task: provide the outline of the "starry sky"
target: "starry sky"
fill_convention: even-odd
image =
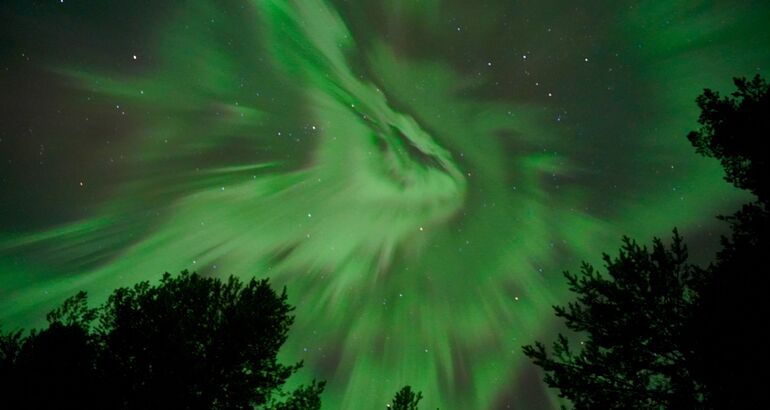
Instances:
[[[569,298],[561,272],[617,249],[623,234],[648,242],[653,236],[668,237],[674,225],[682,231],[696,261],[707,262],[725,228],[713,216],[729,212],[747,198],[724,182],[717,162],[696,156],[684,136],[698,125],[695,98],[705,87],[729,92],[732,76],[764,75],[770,61],[770,4],[763,1],[601,1],[317,0],[147,1],[7,0],[0,7],[0,321],[5,329],[41,325],[45,313],[82,288],[98,303],[115,288],[186,269],[214,276],[269,277],[276,287],[286,286],[298,318],[282,353],[286,361],[304,359],[305,367],[291,383],[325,378],[324,409],[380,408],[405,383],[423,392],[425,409],[552,409],[561,404],[521,352],[522,344],[551,339],[560,328],[550,307]]]

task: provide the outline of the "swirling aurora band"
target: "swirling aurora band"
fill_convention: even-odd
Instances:
[[[491,1],[474,8],[460,1],[355,2],[257,0],[223,5],[211,2],[163,13],[143,40],[149,51],[131,58],[139,63],[153,55],[152,63],[114,70],[52,60],[39,63],[67,90],[63,97],[73,110],[85,111],[96,105],[114,107],[128,124],[109,136],[125,158],[114,177],[102,176],[76,188],[100,191],[98,205],[83,206],[75,221],[64,217],[32,229],[8,221],[0,239],[0,321],[29,327],[65,297],[85,288],[97,303],[113,289],[186,268],[210,275],[269,276],[276,286],[286,285],[298,318],[283,353],[287,360],[305,359],[306,367],[297,378],[328,378],[324,408],[379,408],[405,383],[424,391],[426,408],[552,408],[558,404],[520,352],[521,344],[552,337],[557,326],[550,307],[567,297],[559,272],[616,247],[621,233],[642,239],[665,234],[675,225],[696,237],[714,231],[713,215],[732,207],[741,196],[721,181],[717,164],[695,157],[684,137],[697,115],[693,100],[703,86],[724,87],[732,75],[750,75],[768,62],[767,7],[642,2],[631,7],[608,4],[596,15],[580,5],[565,11]],[[12,204],[16,195],[10,189],[3,197]],[[109,138],[93,133],[93,142]]]

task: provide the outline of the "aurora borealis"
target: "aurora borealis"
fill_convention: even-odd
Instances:
[[[283,352],[288,360],[305,360],[300,377],[327,379],[323,402],[327,409],[380,408],[405,383],[424,393],[424,409],[552,409],[560,404],[521,352],[521,344],[551,339],[559,328],[550,307],[569,296],[561,272],[617,249],[623,234],[645,241],[679,227],[697,260],[707,260],[724,228],[713,216],[732,211],[744,197],[724,181],[718,163],[696,156],[684,136],[697,125],[695,98],[705,87],[728,90],[733,76],[765,75],[770,59],[770,4],[761,1],[609,2],[254,0],[175,2],[12,1],[2,5],[0,69],[0,323],[5,328],[38,326],[47,311],[82,288],[97,303],[115,288],[189,268],[203,274],[269,277],[275,286],[286,286],[297,319]]]

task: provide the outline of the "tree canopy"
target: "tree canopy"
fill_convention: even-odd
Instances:
[[[688,371],[696,357],[687,329],[697,301],[695,293],[702,283],[702,271],[687,263],[687,251],[678,233],[674,231],[673,243],[667,248],[660,239],[655,239],[651,250],[625,237],[617,258],[604,254],[606,274],[599,273],[591,264],[583,263],[580,276],[564,272],[571,291],[577,294],[577,300],[555,308],[556,316],[563,319],[570,330],[587,334],[580,342],[581,351],[573,351],[566,336],[560,334],[553,346],[553,354],[549,355],[545,346],[539,342],[524,347],[524,353],[546,372],[545,381],[551,387],[559,389],[561,397],[569,399],[577,409],[646,409],[697,408],[703,399],[702,387]]]
[[[768,153],[763,140],[770,130],[770,85],[757,75],[750,81],[743,78],[733,79],[737,89],[728,98],[706,89],[696,101],[702,110],[699,121],[703,125],[699,131],[690,133],[688,137],[699,153],[719,159],[725,171],[725,180],[755,195],[755,200],[745,204],[732,215],[720,217],[729,223],[731,230],[730,235],[722,238],[722,246],[709,268],[709,281],[700,294],[700,302],[694,337],[699,341],[700,363],[692,372],[701,375],[707,388],[710,404],[715,408],[750,408],[766,400],[763,396],[764,380],[756,375],[769,365],[767,346],[770,339],[759,331],[768,318],[767,295],[770,283],[764,269],[766,262],[765,254],[769,248],[770,219],[768,213]]]
[[[737,89],[728,96],[723,96],[708,88],[695,100],[701,111],[699,119],[700,129],[689,133],[688,138],[699,154],[719,159],[726,173],[725,179],[739,188],[749,190],[762,202],[767,202],[768,188],[767,174],[768,172],[767,151],[764,138],[770,135],[770,120],[767,116],[770,111],[770,96],[768,83],[757,74],[752,80],[741,78],[733,78],[734,83]]]
[[[700,129],[687,135],[697,153],[720,160],[728,182],[755,195],[756,199],[744,205],[733,215],[719,217],[729,223],[732,234],[722,238],[722,247],[709,267],[701,268],[688,264],[686,248],[676,230],[671,244],[667,249],[659,239],[654,239],[651,250],[626,237],[617,257],[603,256],[607,273],[600,273],[584,262],[580,275],[565,274],[571,291],[578,297],[566,306],[555,306],[555,312],[575,334],[570,338],[560,334],[550,352],[540,341],[523,347],[525,354],[544,370],[546,384],[559,390],[559,396],[570,400],[576,409],[753,408],[764,401],[762,378],[757,375],[768,367],[767,338],[760,329],[768,316],[767,304],[768,278],[763,269],[768,242],[767,154],[762,138],[768,136],[770,112],[769,86],[757,75],[753,80],[734,79],[737,90],[726,98],[707,88],[695,101],[701,109]],[[579,340],[580,348],[574,351],[570,339]]]
[[[393,400],[392,404],[389,404],[385,407],[390,410],[418,410],[418,405],[422,397],[421,391],[416,392],[412,390],[411,386],[407,385],[397,392]]]
[[[145,408],[216,409],[319,409],[324,382],[315,382],[287,392],[282,388],[289,377],[301,367],[302,363],[285,365],[278,362],[277,356],[293,321],[285,290],[279,295],[271,288],[267,280],[251,280],[245,283],[232,276],[225,281],[184,271],[176,277],[166,273],[158,285],[142,282],[132,287],[116,289],[104,304],[95,308],[88,307],[86,294],[81,292],[48,315],[48,328],[23,336],[19,331],[0,336],[0,375],[15,404],[12,408],[97,408],[134,409]]]
[[[753,80],[733,79],[738,90],[729,97],[720,97],[718,93],[707,90],[697,100],[702,110],[699,122],[704,126],[697,132],[690,133],[689,137],[698,152],[719,159],[723,166],[726,180],[755,195],[755,201],[744,204],[735,214],[720,217],[729,223],[731,230],[730,235],[722,238],[722,247],[709,269],[709,283],[701,294],[697,336],[701,342],[702,360],[696,371],[702,374],[707,385],[712,404],[717,408],[748,408],[766,400],[763,396],[764,380],[756,375],[769,367],[767,346],[770,340],[761,330],[770,313],[765,301],[770,290],[770,281],[765,271],[767,250],[770,246],[768,239],[770,228],[767,167],[768,151],[763,143],[770,130],[770,85],[763,79],[756,75]]]

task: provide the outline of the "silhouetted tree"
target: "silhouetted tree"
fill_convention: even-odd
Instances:
[[[681,408],[754,408],[764,402],[764,378],[757,375],[768,368],[768,337],[759,329],[767,320],[768,277],[764,271],[768,241],[767,153],[762,138],[767,136],[770,107],[768,84],[758,76],[752,80],[734,79],[737,91],[725,98],[707,88],[696,101],[702,111],[699,120],[702,128],[687,135],[698,153],[719,159],[724,167],[727,181],[754,194],[757,200],[745,205],[733,215],[721,218],[729,222],[732,232],[729,237],[724,237],[715,261],[704,270],[686,263],[686,250],[675,230],[673,244],[667,249],[655,238],[651,252],[626,237],[617,259],[604,255],[607,272],[604,276],[584,262],[581,276],[565,273],[571,290],[579,297],[566,307],[555,306],[556,313],[582,340],[580,351],[574,351],[567,337],[559,334],[551,355],[540,341],[524,347],[524,353],[545,371],[545,381],[578,409],[599,408],[648,409]]]
[[[770,133],[770,120],[767,116],[770,111],[770,97],[768,83],[758,75],[749,81],[744,78],[733,78],[737,91],[724,98],[717,92],[707,89],[695,100],[701,110],[698,122],[702,125],[700,129],[689,133],[688,138],[695,148],[697,153],[720,160],[726,174],[725,179],[739,188],[748,190],[758,197],[760,202],[768,202],[768,181],[766,176],[768,172],[766,139]]]
[[[0,341],[7,377],[16,378],[18,405],[27,408],[104,408],[127,409],[165,408],[184,409],[318,409],[324,384],[314,382],[290,392],[282,388],[288,377],[299,369],[302,364],[284,365],[278,362],[276,356],[293,321],[292,308],[286,301],[286,293],[276,294],[266,280],[243,282],[232,276],[224,282],[185,271],[176,277],[166,273],[156,287],[144,282],[114,291],[105,304],[97,308],[88,308],[85,292],[67,300],[63,306],[48,315],[49,328],[23,338],[17,333],[3,335]]]
[[[738,90],[726,98],[708,89],[696,100],[702,111],[700,117],[701,129],[690,133],[688,137],[699,153],[719,159],[725,170],[725,179],[738,187],[749,191],[756,196],[756,200],[743,206],[733,215],[721,217],[731,225],[731,235],[722,239],[722,248],[718,253],[715,261],[709,268],[709,283],[701,293],[697,337],[701,356],[700,365],[692,370],[704,379],[710,400],[714,408],[751,408],[766,400],[764,396],[765,382],[757,373],[766,371],[769,364],[767,348],[770,338],[757,331],[766,322],[769,314],[766,301],[770,286],[765,268],[770,226],[768,215],[768,149],[763,145],[770,132],[770,88],[765,80],[756,75],[753,80],[733,79]]]
[[[393,400],[392,404],[387,405],[387,409],[394,410],[418,410],[419,401],[423,398],[421,392],[416,392],[412,391],[411,386],[407,385],[397,392]]]
[[[3,396],[9,408],[20,409],[87,408],[98,408],[101,383],[95,368],[98,347],[94,335],[90,333],[89,324],[95,318],[95,310],[86,308],[85,293],[80,293],[65,302],[63,306],[47,315],[48,327],[42,330],[34,330],[24,337],[20,331],[0,335],[0,349],[4,351],[0,360],[3,368],[0,372],[0,385],[8,392]]]
[[[20,351],[23,338],[22,337],[22,330],[6,333],[0,328],[0,383],[8,381],[15,368],[15,364]],[[1,387],[6,384],[0,384]]]
[[[674,231],[673,241],[668,250],[659,239],[654,239],[651,250],[625,237],[618,256],[614,258],[603,254],[607,274],[598,273],[589,263],[583,263],[580,276],[564,272],[571,291],[577,294],[577,299],[565,307],[555,306],[556,316],[564,319],[568,329],[586,334],[578,352],[573,350],[567,338],[561,334],[553,345],[553,354],[549,355],[544,345],[539,342],[524,347],[524,353],[546,372],[545,381],[551,387],[559,389],[560,396],[569,399],[576,409],[647,409],[698,408],[703,399],[702,387],[690,376],[691,361],[695,359],[691,338],[686,330],[693,314],[695,292],[702,284],[702,271],[687,263],[687,251],[678,233]]]

